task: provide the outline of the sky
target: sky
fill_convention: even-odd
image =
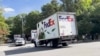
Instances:
[[[8,17],[15,16],[21,13],[29,13],[31,11],[37,10],[41,12],[41,7],[46,4],[50,2],[52,0],[2,0],[2,7],[4,7],[4,9],[6,12],[4,14],[5,17]]]

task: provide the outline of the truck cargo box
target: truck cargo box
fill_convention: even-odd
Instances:
[[[45,19],[37,23],[37,36],[39,37],[36,37],[40,40],[50,39],[59,38],[65,36],[72,36],[73,34],[73,36],[77,35],[77,30],[75,17],[75,13],[67,12],[58,12]]]

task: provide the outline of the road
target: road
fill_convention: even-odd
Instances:
[[[53,48],[47,47],[41,47],[35,48],[33,44],[28,44],[24,46],[20,46],[16,47],[12,46],[4,46],[2,47],[5,54],[5,56],[100,56],[100,42],[90,42],[86,43],[84,43],[72,44],[68,45],[70,46],[64,47]]]

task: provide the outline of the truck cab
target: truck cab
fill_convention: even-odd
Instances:
[[[35,39],[37,36],[37,30],[31,30],[31,43],[34,43]]]

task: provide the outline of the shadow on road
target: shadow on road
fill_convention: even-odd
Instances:
[[[40,47],[34,48],[36,47],[24,48],[17,48],[19,49],[5,51],[5,54],[8,55],[20,54],[24,53],[35,52],[39,52],[52,50],[57,49],[66,48],[70,48],[72,46],[69,46],[65,47],[60,47],[56,48],[46,47]]]

